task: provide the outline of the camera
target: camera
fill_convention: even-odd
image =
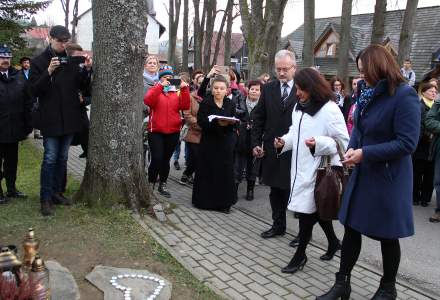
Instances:
[[[60,64],[63,65],[68,64],[69,60],[69,58],[67,57],[58,57]]]
[[[72,64],[84,64],[85,62],[85,57],[83,56],[68,56],[66,57],[58,57],[59,61],[61,65]]]

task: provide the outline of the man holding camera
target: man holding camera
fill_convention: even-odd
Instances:
[[[52,27],[49,34],[49,46],[38,56],[31,61],[30,81],[34,96],[39,97],[39,106],[34,123],[41,131],[43,136],[44,156],[41,169],[41,186],[40,195],[42,216],[53,215],[53,204],[71,205],[72,201],[62,194],[69,147],[75,133],[81,130],[81,109],[78,92],[89,88],[90,83],[92,60],[86,54],[82,59],[67,56],[66,45],[69,41],[71,36],[67,28],[58,25]]]
[[[12,54],[8,46],[4,45],[0,45],[0,204],[6,203],[8,198],[26,198],[25,194],[17,190],[15,185],[16,179],[18,159],[18,145],[19,141],[24,140],[32,130],[30,123],[30,114],[32,106],[32,100],[26,88],[26,80],[23,74],[11,67],[11,62]],[[7,194],[5,198],[1,185],[2,178],[6,179]]]

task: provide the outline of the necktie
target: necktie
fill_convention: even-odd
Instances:
[[[3,81],[7,81],[7,77],[8,78],[6,73],[1,73],[1,77]]]
[[[286,83],[284,83],[282,87],[283,87],[283,91],[281,99],[282,100],[282,104],[285,105],[287,99],[289,95],[288,96],[288,91],[289,85]]]

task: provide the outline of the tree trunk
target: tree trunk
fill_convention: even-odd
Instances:
[[[69,24],[70,6],[70,0],[60,0],[61,2],[62,8],[64,13],[64,17],[65,27],[68,28],[69,28]]]
[[[256,78],[263,72],[273,73],[274,59],[275,53],[279,46],[284,10],[288,0],[265,0],[265,9],[263,6],[263,0],[251,0],[251,9],[249,9],[248,0],[239,0],[242,23],[242,29],[249,52],[248,56],[249,62],[249,78]]]
[[[143,59],[146,52],[144,43],[146,33],[147,21],[146,0],[112,0],[110,6],[107,0],[93,0],[92,6],[94,43],[93,45],[94,61],[93,108],[91,112],[90,143],[86,169],[80,190],[77,195],[77,199],[87,202],[90,206],[101,207],[112,207],[121,203],[136,210],[140,207],[146,207],[149,203],[149,191],[143,167],[142,122],[142,84]]]
[[[168,53],[168,57],[167,55],[168,64],[175,68],[177,67],[176,54],[177,31],[178,29],[180,14],[181,0],[169,0],[169,30]]]
[[[184,5],[183,26],[183,31],[182,52],[182,71],[187,73],[188,69],[188,39],[189,41],[188,33],[189,29],[188,24],[188,17],[189,5],[188,0],[184,0]]]
[[[77,40],[76,33],[76,28],[78,21],[78,16],[79,0],[75,0],[73,10],[72,27],[71,31],[72,35],[72,42],[76,43],[76,38]]]
[[[387,0],[376,0],[375,9],[373,20],[373,26],[371,38],[371,44],[381,44],[384,40],[385,15],[387,7]]]
[[[194,34],[193,38],[194,50],[194,70],[203,68],[202,59],[202,49],[203,45],[204,29],[206,17],[206,11],[205,9],[208,5],[208,0],[204,0],[203,4],[202,15],[200,19],[200,0],[193,0],[194,8],[195,12],[194,23]]]
[[[231,49],[232,31],[233,19],[234,21],[233,12],[233,4],[229,11],[228,11],[226,24],[226,28],[224,40],[224,65],[228,67],[231,63]],[[232,5],[233,1],[234,0],[232,0]]]
[[[206,22],[205,35],[203,49],[203,71],[208,72],[210,68],[211,54],[211,50],[213,34],[215,22],[216,12],[216,0],[209,0],[206,8],[204,7],[206,14]]]
[[[222,19],[219,31],[218,32],[216,39],[215,49],[211,65],[211,68],[215,65],[217,64],[217,60],[220,48],[220,46],[222,38],[223,38],[224,44],[226,44],[226,36],[223,37],[223,34],[224,26],[226,22],[229,11],[230,10],[232,11],[233,4],[233,0],[228,0]]]
[[[340,78],[344,81],[345,86],[348,86],[348,71],[349,53],[351,42],[351,20],[352,4],[352,0],[343,0],[342,5],[341,25],[340,44],[339,50],[337,54],[338,56],[338,68],[337,73]]]
[[[315,31],[315,0],[304,1],[304,39],[302,55],[302,61],[304,67],[311,67],[315,65],[314,60],[314,53]]]
[[[413,37],[418,1],[419,0],[415,0],[411,1],[407,1],[406,9],[405,12],[402,24],[399,42],[398,61],[399,65],[402,65],[405,59],[407,59],[410,57],[412,37]]]

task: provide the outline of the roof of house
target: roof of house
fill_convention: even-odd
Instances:
[[[430,69],[432,56],[440,47],[440,6],[433,6],[431,7],[418,8],[415,23],[415,29],[411,49],[410,59],[412,60],[414,70],[419,78]],[[350,50],[353,58],[363,49],[369,45],[371,36],[373,21],[373,13],[367,14],[353,15],[351,22],[351,33],[352,41]],[[389,38],[394,48],[398,50],[401,26],[404,14],[404,10],[396,10],[394,11],[387,11],[385,17],[385,31],[384,38]],[[298,64],[301,65],[304,34],[304,23],[296,30],[281,39],[281,44],[282,48],[292,47],[297,55]],[[331,17],[327,18],[315,19],[315,41],[317,41],[330,27],[338,33],[340,33],[340,17]],[[320,71],[324,74],[332,75],[336,74],[337,64],[337,58],[329,58],[315,58],[315,64],[320,66]],[[357,76],[357,70],[354,62],[350,58],[349,63],[349,76]]]
[[[159,25],[159,36],[161,36],[166,30],[165,26],[164,26],[155,18],[156,13],[153,9],[153,14],[148,13],[151,18],[156,21]],[[77,17],[78,21],[79,20],[85,15],[89,13],[91,13],[92,9],[93,8],[89,8]],[[71,24],[73,22],[72,20]]]
[[[49,35],[50,27],[32,27],[34,28],[27,29],[25,32],[26,36],[33,39],[45,40],[47,39]]]

